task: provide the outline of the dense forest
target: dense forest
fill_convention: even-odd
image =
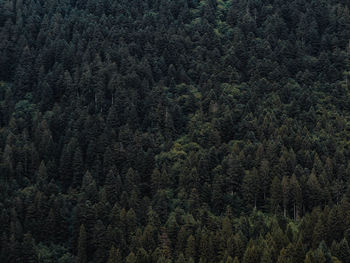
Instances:
[[[165,263],[350,263],[350,21],[349,0],[23,0],[1,0],[0,5],[0,263]]]

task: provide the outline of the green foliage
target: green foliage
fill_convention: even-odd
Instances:
[[[227,262],[349,262],[350,214],[350,124],[349,59],[350,19],[348,3],[342,0],[326,1],[291,0],[287,1],[213,0],[109,1],[105,0],[37,1],[5,0],[0,5],[0,262],[82,262],[146,262],[198,262],[202,263]]]
[[[76,261],[78,263],[87,263],[87,234],[84,225],[81,225],[79,235],[77,250],[78,250]]]

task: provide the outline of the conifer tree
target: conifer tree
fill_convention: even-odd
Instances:
[[[303,239],[299,238],[296,244],[294,252],[294,256],[293,257],[296,263],[303,263],[305,256],[305,250],[303,245],[302,240]]]
[[[270,263],[274,262],[272,261],[272,257],[271,254],[270,249],[266,248],[264,248],[261,258],[261,263]]]
[[[283,206],[283,214],[285,218],[287,215],[287,209],[289,201],[290,191],[289,178],[287,176],[283,176],[281,183],[282,192]]]
[[[22,249],[22,258],[23,262],[33,263],[38,261],[34,245],[34,241],[31,234],[30,233],[26,233],[23,238]]]
[[[176,263],[185,263],[186,261],[184,256],[183,253],[180,253],[176,261]]]
[[[321,187],[319,183],[318,179],[314,172],[313,171],[310,175],[306,185],[307,187],[307,191],[309,202],[310,209],[311,208],[317,206],[320,202],[321,197],[322,195],[321,191]]]
[[[186,244],[185,253],[187,258],[190,259],[190,258],[194,259],[196,255],[196,244],[195,239],[193,235],[190,235],[187,240]]]
[[[136,263],[137,261],[137,259],[134,253],[133,252],[129,252],[131,253],[126,257],[126,263]]]
[[[270,190],[270,196],[271,210],[275,213],[277,212],[281,203],[282,195],[281,184],[279,179],[275,176],[272,181],[271,187]]]
[[[113,244],[109,252],[109,255],[107,263],[118,263],[122,261],[121,255],[119,249],[116,249]]]
[[[226,260],[226,263],[233,263],[234,262],[231,256],[228,256]]]
[[[86,227],[82,224],[80,227],[80,229],[78,241],[77,252],[76,263],[86,263],[88,262],[87,257],[87,234],[85,228]]]
[[[343,262],[349,262],[350,258],[350,249],[348,243],[348,242],[344,237],[339,244],[339,254],[336,256]]]
[[[299,217],[302,204],[302,193],[300,185],[297,179],[295,174],[293,174],[290,179],[290,192],[291,200],[293,204],[293,216],[294,220],[298,220]]]
[[[259,180],[257,171],[254,167],[253,170],[247,172],[243,179],[242,185],[243,195],[247,202],[255,208],[257,207],[257,200],[259,193],[258,178]]]
[[[249,245],[248,245],[243,257],[242,262],[245,263],[249,263],[258,262],[260,257],[258,250],[254,244],[251,241]]]

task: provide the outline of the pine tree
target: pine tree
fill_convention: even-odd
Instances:
[[[118,179],[119,174],[118,173],[116,178],[116,173],[115,169],[110,169],[106,177],[105,183],[105,187],[107,198],[110,203],[111,204],[115,204],[115,203],[118,199],[119,196],[121,192],[122,187],[121,183]]]
[[[270,249],[266,248],[264,248],[261,258],[261,263],[272,263],[273,261],[272,262],[272,257]]]
[[[135,233],[137,225],[137,219],[135,211],[131,208],[131,210],[130,208],[126,214],[127,232],[131,235]]]
[[[155,248],[157,240],[155,236],[156,232],[156,231],[153,226],[152,226],[148,224],[145,228],[142,235],[141,240],[141,244],[144,249],[149,252],[153,250]]]
[[[306,184],[307,195],[309,202],[309,208],[312,208],[318,205],[319,205],[322,194],[321,186],[320,185],[317,177],[313,171],[310,175],[308,180]]]
[[[161,228],[160,242],[161,244],[162,253],[165,259],[169,259],[171,256],[171,242],[166,232],[165,233],[165,228]]]
[[[222,237],[226,240],[227,240],[233,235],[233,231],[232,226],[230,220],[231,219],[227,216],[226,215],[222,221]]]
[[[35,249],[35,244],[31,234],[30,233],[26,233],[23,238],[22,249],[22,256],[23,262],[34,263],[38,261]]]
[[[259,190],[258,181],[259,179],[257,170],[254,167],[252,171],[247,171],[247,172],[243,179],[242,185],[243,195],[248,204],[253,205],[255,209],[257,206],[257,199],[259,194]]]
[[[224,177],[222,174],[222,168],[223,167],[219,166],[215,168],[214,173],[215,173],[212,185],[212,204],[216,212],[219,213],[224,209],[224,188],[225,184]]]
[[[337,255],[339,259],[343,262],[350,262],[350,248],[348,244],[348,242],[344,237],[339,244],[339,255]]]
[[[64,146],[61,156],[60,161],[60,165],[59,170],[62,182],[64,185],[64,186],[68,187],[72,182],[72,175],[73,171],[72,166],[73,154],[74,140],[72,140],[69,144]]]
[[[299,217],[302,204],[302,193],[300,185],[297,179],[295,174],[293,174],[290,179],[290,192],[291,200],[293,204],[293,216],[294,220],[298,220]]]
[[[342,216],[339,210],[338,206],[334,206],[330,211],[328,215],[327,221],[327,236],[329,243],[333,240],[335,240],[339,242],[342,238],[342,233],[344,232],[343,223],[342,224],[343,219],[340,217]]]
[[[73,185],[75,186],[80,185],[84,172],[84,168],[83,163],[81,151],[78,146],[78,148],[75,151],[73,159]]]
[[[303,263],[305,256],[305,250],[303,245],[302,240],[303,239],[299,238],[295,247],[294,254],[293,258],[294,258],[295,263]]]
[[[139,248],[136,255],[137,261],[138,262],[145,263],[149,262],[149,256],[147,252],[148,251],[144,251],[146,250],[142,248]]]
[[[47,236],[49,240],[54,241],[57,237],[57,233],[55,236],[55,231],[57,227],[56,222],[56,216],[53,209],[51,208],[49,212],[47,219],[46,217],[46,222],[44,230],[45,235]]]
[[[326,258],[324,254],[321,250],[317,249],[314,254],[314,262],[324,263],[328,262],[326,260]]]
[[[254,244],[251,241],[249,245],[248,245],[243,257],[242,263],[250,263],[259,262],[259,261],[260,256],[258,250]]]
[[[282,196],[281,183],[279,179],[275,176],[272,182],[270,190],[270,197],[271,209],[274,213],[278,213],[277,212],[281,203]]]
[[[312,244],[313,248],[317,248],[321,242],[327,240],[327,227],[322,217],[320,217],[317,222],[315,226],[313,231],[312,242],[313,242]]]
[[[129,252],[131,253],[126,257],[126,263],[136,263],[137,261],[137,259],[134,253],[133,252]]]
[[[271,184],[270,171],[269,163],[268,160],[264,159],[261,162],[259,169],[259,173],[260,183],[261,190],[263,194],[264,200],[266,199],[266,195],[269,191],[269,188]]]
[[[287,246],[288,242],[289,242],[287,238],[278,224],[277,224],[273,226],[272,233],[272,237],[275,244],[275,247],[277,251],[280,251],[283,247]]]
[[[48,178],[47,170],[44,161],[42,161],[39,168],[37,177],[37,181],[39,188],[43,190],[43,187],[46,186]]]
[[[109,255],[107,263],[118,263],[122,262],[121,254],[120,253],[119,249],[116,249],[112,244],[110,251],[109,250]]]
[[[242,166],[238,159],[235,155],[230,155],[227,159],[226,164],[225,162],[226,175],[226,179],[228,190],[232,193],[237,192],[244,176],[244,171]]]
[[[289,179],[287,176],[284,176],[282,179],[281,184],[282,190],[283,208],[283,212],[285,218],[287,215],[287,209],[289,201],[290,190]]]
[[[185,263],[186,261],[184,256],[183,253],[180,253],[176,261],[176,263]]]
[[[82,224],[80,227],[80,231],[79,234],[77,252],[76,263],[87,263],[87,234],[85,228],[86,227]]]
[[[196,256],[196,244],[195,239],[193,235],[190,235],[187,240],[186,244],[185,253],[187,258],[190,259],[190,258],[194,259]]]
[[[312,251],[309,251],[306,255],[304,262],[305,263],[312,263],[317,261],[314,261],[314,256]]]

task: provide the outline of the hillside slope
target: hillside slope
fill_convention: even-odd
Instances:
[[[146,0],[3,0],[0,6],[0,262],[114,263],[155,262],[245,263],[266,262],[350,262],[350,62],[350,17],[348,0],[290,0]]]

